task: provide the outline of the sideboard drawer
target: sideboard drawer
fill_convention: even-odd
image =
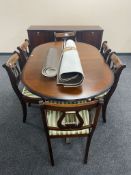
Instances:
[[[76,37],[78,42],[82,42],[90,44],[98,48],[99,50],[101,46],[103,32],[101,31],[80,31],[78,32],[77,33],[77,37]]]
[[[29,31],[28,34],[29,39],[30,43],[30,50],[31,50],[37,46],[41,44],[46,43],[53,41],[54,41],[54,33],[49,31]]]

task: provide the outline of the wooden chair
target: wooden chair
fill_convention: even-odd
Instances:
[[[108,56],[111,51],[111,50],[108,45],[107,42],[108,41],[104,41],[102,44],[100,51],[100,52],[104,58],[107,63]]]
[[[6,63],[2,65],[4,67],[8,74],[12,87],[18,98],[22,106],[23,114],[23,122],[26,122],[27,110],[27,105],[25,104],[29,104],[33,103],[38,104],[41,99],[41,98],[33,94],[26,89],[26,87],[22,86],[22,84],[20,80],[21,73],[17,65],[18,64],[16,64],[19,59],[19,54],[17,52],[13,52],[15,53],[10,57]]]
[[[109,54],[108,63],[111,69],[114,74],[114,82],[112,86],[109,91],[108,91],[104,97],[104,103],[102,107],[102,113],[103,121],[106,122],[106,112],[107,106],[111,97],[113,94],[116,88],[119,81],[120,76],[122,71],[126,66],[126,65],[122,63],[120,59],[116,54],[117,53],[113,52]]]
[[[58,33],[60,32],[54,32],[54,35],[55,41],[61,41],[61,40],[65,41],[69,39],[73,39],[72,40],[76,41],[76,32],[64,32]]]
[[[88,154],[91,141],[91,139],[95,130],[97,123],[101,107],[103,100],[98,100],[96,100],[88,102],[84,101],[71,103],[59,102],[46,102],[42,102],[40,106],[41,108],[42,117],[45,131],[47,140],[50,157],[52,166],[54,165],[53,153],[52,150],[50,138],[59,138],[80,137],[87,137],[86,149],[85,150],[84,163],[87,163]]]
[[[25,40],[21,45],[17,47],[17,52],[19,55],[19,61],[18,59],[20,70],[22,71],[24,67],[29,56],[29,40],[25,39]]]

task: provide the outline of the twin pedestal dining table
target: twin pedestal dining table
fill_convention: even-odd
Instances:
[[[84,74],[84,79],[82,85],[77,87],[65,87],[61,85],[57,85],[57,78],[55,77],[45,77],[42,73],[42,69],[44,64],[46,64],[46,59],[49,48],[53,47],[57,48],[58,56],[60,58],[62,50],[62,42],[51,42],[44,44],[40,45],[33,49],[33,50],[27,61],[22,73],[22,80],[23,84],[27,87],[29,91],[39,96],[43,99],[46,100],[51,99],[56,100],[73,101],[78,100],[89,99],[99,95],[107,91],[112,85],[114,80],[114,76],[112,72],[108,66],[105,62],[104,59],[97,48],[91,45],[83,43],[77,42],[76,43],[77,50],[79,54],[80,59]]]

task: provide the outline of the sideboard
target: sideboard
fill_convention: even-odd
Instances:
[[[90,44],[94,46],[99,49],[100,49],[101,43],[102,42],[103,30],[100,26],[66,26],[37,26],[33,25],[35,26],[31,26],[27,29],[29,41],[30,43],[30,50],[31,52],[33,48],[41,44],[49,42],[54,41],[54,32],[73,32],[71,31],[76,32],[76,38],[78,42],[81,42]]]

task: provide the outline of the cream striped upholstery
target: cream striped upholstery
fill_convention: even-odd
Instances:
[[[54,111],[48,110],[47,113],[47,125],[50,127],[54,127],[58,128],[57,123],[58,120],[61,114],[62,113],[58,111]],[[65,131],[51,130],[49,130],[49,135],[68,135],[87,134],[89,133],[89,129],[84,129],[82,130]],[[68,123],[72,124],[71,123],[75,124],[73,123],[78,123],[78,119],[75,117],[75,113],[67,113],[65,119],[64,117],[63,122],[62,124]],[[89,123],[89,114],[88,110],[82,110],[84,111],[80,111],[80,114],[84,122],[83,126],[88,125]],[[68,103],[66,102],[53,102],[59,104],[62,103]],[[75,103],[80,103],[82,102],[83,104],[83,101],[79,102],[72,102]],[[54,101],[50,101],[52,102]]]
[[[33,95],[30,91],[29,92],[25,86],[22,91],[22,94],[25,96],[32,98],[40,98],[40,97],[34,94]]]
[[[95,97],[95,99],[98,99],[103,97],[107,94],[109,90]]]

